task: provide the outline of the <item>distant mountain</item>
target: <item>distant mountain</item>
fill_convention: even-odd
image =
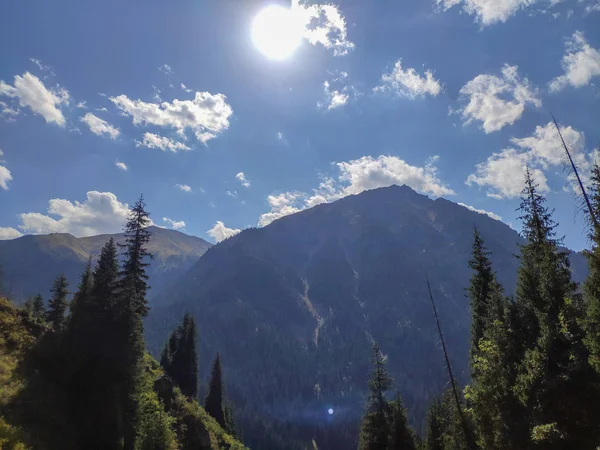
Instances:
[[[509,294],[515,288],[519,235],[505,224],[444,199],[432,200],[403,185],[364,192],[288,216],[260,229],[249,229],[211,248],[157,303],[171,305],[152,309],[146,328],[150,347],[157,353],[186,310],[194,314],[198,323],[201,370],[205,375],[216,352],[220,351],[231,397],[235,400],[246,444],[255,450],[312,448],[309,440],[316,436],[318,447],[330,450],[353,448],[366,391],[371,342],[377,339],[388,358],[389,366],[415,425],[420,425],[430,400],[448,385],[425,283],[426,271],[430,279],[453,364],[461,385],[468,380],[467,368],[470,313],[465,291],[471,274],[468,264],[473,226],[477,225],[486,243],[499,278]],[[586,263],[581,254],[571,254],[574,277],[581,282],[586,273]],[[262,429],[280,430],[281,441],[266,441]],[[327,415],[329,407],[335,411],[334,415]]]
[[[119,243],[123,243],[123,234],[101,235],[79,238],[63,233],[44,235],[28,235],[12,240],[0,241],[0,265],[2,266],[5,289],[15,301],[22,301],[30,296],[40,293],[47,299],[52,282],[57,275],[65,273],[71,285],[71,291],[75,290],[81,273],[89,257],[96,259],[102,246],[112,237]],[[149,293],[150,301],[164,287],[188,270],[211,245],[205,240],[176,231],[153,226],[149,228],[152,233],[149,249],[154,256],[148,271],[152,288]]]

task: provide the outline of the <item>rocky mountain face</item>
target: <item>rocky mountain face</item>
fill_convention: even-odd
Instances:
[[[0,263],[2,267],[4,288],[14,301],[22,301],[31,296],[39,293],[46,298],[55,277],[62,273],[66,275],[73,291],[75,290],[81,273],[89,257],[95,261],[103,245],[112,237],[119,243],[124,242],[123,234],[103,235],[81,238],[77,238],[69,234],[59,233],[46,235],[30,235],[7,241],[0,241]],[[149,294],[150,300],[157,295],[164,286],[168,285],[190,268],[211,245],[205,240],[176,231],[152,226],[150,229],[153,234],[148,248],[154,256],[148,271],[152,288]]]
[[[509,295],[515,289],[519,236],[510,226],[443,199],[432,200],[405,186],[392,186],[351,196],[283,218],[263,228],[247,230],[209,249],[203,257],[156,302],[168,306],[153,308],[147,323],[148,345],[157,353],[186,310],[194,314],[198,323],[201,372],[206,374],[215,352],[220,351],[230,396],[235,401],[246,444],[255,449],[296,449],[292,441],[320,436],[319,448],[340,449],[352,448],[365,398],[372,340],[377,340],[388,359],[388,365],[407,406],[413,425],[420,426],[429,401],[446,387],[447,380],[425,281],[426,272],[430,280],[456,375],[463,386],[468,379],[467,368],[470,313],[465,291],[471,274],[468,265],[474,224],[478,227],[486,243],[499,278]],[[283,446],[262,440],[261,428],[263,419],[287,438]],[[574,277],[580,281],[586,275],[585,260],[580,254],[572,254]]]

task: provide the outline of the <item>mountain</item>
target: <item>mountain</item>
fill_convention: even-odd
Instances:
[[[90,255],[95,260],[99,254],[101,248],[112,236],[118,244],[124,241],[124,234],[102,235],[80,238],[64,233],[46,235],[28,235],[12,240],[0,241],[0,262],[3,272],[3,281],[7,292],[15,301],[22,301],[31,296],[39,293],[46,297],[55,277],[62,273],[66,275],[73,291],[79,281],[79,277]],[[168,285],[190,268],[211,245],[205,240],[176,231],[152,226],[150,230],[152,235],[148,248],[154,256],[148,271],[152,288],[149,293],[150,303],[164,286]]]
[[[477,225],[489,250],[496,271],[508,294],[515,290],[519,235],[506,224],[441,198],[434,201],[402,185],[368,191],[284,217],[261,229],[249,229],[210,248],[196,264],[165,293],[159,303],[166,306],[152,309],[146,328],[149,347],[158,354],[167,337],[186,311],[193,313],[198,324],[201,373],[206,374],[216,351],[220,351],[230,397],[235,401],[246,444],[255,450],[312,448],[310,441],[314,437],[319,447],[331,450],[355,448],[358,421],[364,405],[372,340],[377,340],[388,359],[389,368],[405,401],[412,423],[420,428],[428,403],[448,385],[425,281],[426,272],[430,280],[456,376],[463,386],[467,380],[470,311],[465,292],[471,273],[468,265],[473,225]],[[571,254],[575,280],[581,281],[587,272],[583,255]],[[267,440],[265,431],[282,436],[280,440]]]

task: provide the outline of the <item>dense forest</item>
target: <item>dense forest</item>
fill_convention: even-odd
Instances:
[[[458,450],[597,449],[600,445],[600,228],[600,167],[594,167],[586,201],[592,248],[586,252],[590,273],[582,287],[572,280],[569,260],[556,233],[556,224],[531,174],[527,171],[521,205],[522,237],[515,295],[507,296],[498,280],[482,235],[475,226],[470,263],[472,275],[467,291],[472,313],[469,359],[470,383],[462,387],[454,377],[443,334],[444,324],[437,317],[435,297],[431,294],[431,321],[438,321],[441,360],[446,364],[449,389],[431,404],[421,435],[410,426],[409,415],[387,369],[386,349],[373,340],[372,369],[360,430],[349,427],[324,433],[318,428],[305,448],[327,450],[336,433],[356,433],[352,439],[359,450]],[[70,301],[65,277],[56,277],[48,303],[37,295],[19,309],[4,298],[0,299],[0,449],[245,449],[239,441],[256,436],[242,436],[235,423],[236,406],[227,400],[221,356],[216,353],[204,400],[200,406],[196,322],[188,313],[166,341],[159,363],[146,352],[143,332],[148,306],[146,302],[149,220],[142,198],[133,207],[126,227],[120,267],[117,246],[112,239],[105,244],[95,268],[89,263]],[[270,426],[266,418],[256,418],[256,430],[268,435]],[[264,371],[268,377],[269,361],[264,360]],[[276,450],[273,444],[263,450]]]

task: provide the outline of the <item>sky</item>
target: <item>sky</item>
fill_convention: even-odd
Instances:
[[[143,194],[154,223],[217,242],[249,227],[264,226],[282,216],[372,188],[404,183],[432,198],[443,197],[501,220],[519,230],[518,207],[525,169],[529,167],[552,208],[568,247],[578,250],[589,245],[580,207],[551,116],[553,112],[585,180],[600,149],[600,0],[337,0],[333,3],[219,0],[69,2],[35,0],[4,2],[0,22],[0,154],[0,240],[28,234],[64,232],[79,236],[120,232],[129,207]]]

